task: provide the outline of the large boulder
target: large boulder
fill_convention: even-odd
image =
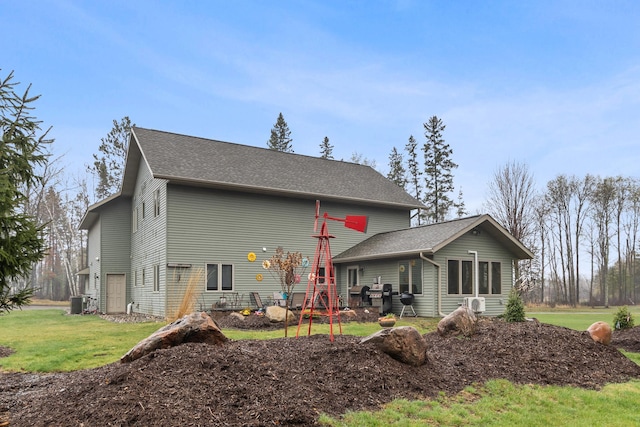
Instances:
[[[158,330],[148,337],[139,342],[120,359],[123,364],[137,359],[158,349],[168,348],[189,342],[204,343],[215,345],[226,343],[228,339],[221,331],[212,318],[204,312],[197,312],[185,316]]]
[[[282,307],[273,305],[266,308],[265,316],[273,323],[284,322],[288,312],[289,323],[295,319],[295,314],[290,310],[287,311],[285,307]]]
[[[463,334],[465,336],[471,336],[476,332],[477,324],[477,317],[471,308],[466,306],[461,306],[439,321],[437,328],[438,333],[442,336]]]
[[[592,324],[587,330],[593,340],[597,342],[601,343],[605,345],[609,345],[612,335],[612,329],[608,323],[601,321],[599,321]]]
[[[361,339],[361,343],[369,342],[374,343],[384,352],[400,362],[414,366],[420,366],[426,363],[427,359],[427,343],[424,337],[420,334],[418,330],[410,326],[404,326],[400,327],[383,329],[367,337]]]

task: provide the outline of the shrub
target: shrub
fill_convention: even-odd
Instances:
[[[521,322],[525,321],[525,309],[523,301],[518,291],[514,288],[512,288],[511,292],[510,292],[504,316],[505,321],[510,322]]]
[[[616,330],[628,329],[634,327],[634,320],[632,314],[627,310],[629,309],[625,306],[619,308],[615,314],[613,322]]]

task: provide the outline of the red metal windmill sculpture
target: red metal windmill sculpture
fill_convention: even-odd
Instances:
[[[334,315],[336,317],[342,334],[339,305],[335,279],[335,275],[330,246],[329,239],[336,237],[328,233],[327,220],[331,220],[343,222],[345,227],[365,233],[368,220],[367,216],[348,215],[344,218],[331,217],[325,211],[319,234],[312,235],[318,239],[314,259],[309,277],[305,298],[302,306],[304,315],[308,315],[308,336],[311,332],[314,312],[320,311],[320,314],[328,316],[330,328],[330,340],[334,341],[333,328]],[[318,232],[317,228],[320,215],[320,202],[316,200],[316,207],[314,227],[314,233]],[[296,335],[297,338],[304,318],[301,314]]]

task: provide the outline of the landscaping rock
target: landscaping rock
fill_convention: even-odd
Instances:
[[[602,344],[607,345],[611,342],[612,330],[610,326],[605,322],[599,321],[591,325],[587,330],[593,340]]]
[[[268,306],[266,309],[265,315],[270,321],[275,323],[280,322],[284,322],[287,315],[287,312],[286,308],[278,306]],[[289,309],[288,314],[289,322],[294,321],[295,317],[294,313]]]
[[[210,316],[203,312],[197,312],[185,316],[160,329],[145,339],[141,341],[129,351],[120,359],[122,363],[127,363],[135,360],[158,349],[163,349],[179,345],[185,343],[205,343],[215,345],[223,344],[229,339],[224,335]]]
[[[462,306],[448,315],[441,319],[437,326],[437,331],[441,336],[462,334],[465,336],[470,336],[475,334],[477,326],[477,317],[470,307]]]
[[[241,320],[243,321],[245,320],[245,316],[240,313],[236,312],[233,312],[229,314],[229,316],[235,319]]]
[[[425,338],[420,334],[418,330],[410,326],[404,326],[400,327],[384,329],[376,333],[362,339],[361,343],[371,342],[377,344],[380,350],[397,360],[403,363],[413,366],[422,366],[427,360],[427,344]]]

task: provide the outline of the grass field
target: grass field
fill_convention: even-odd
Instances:
[[[582,307],[573,308],[567,307],[557,307],[552,309],[545,307],[526,307],[526,316],[536,318],[541,322],[569,328],[581,331],[585,330],[592,324],[598,321],[603,321],[609,324],[612,328],[615,327],[613,321],[615,314],[619,309],[619,307],[598,308]],[[637,326],[640,321],[640,307],[636,306],[626,306],[636,321]]]
[[[598,391],[580,389],[569,387],[553,387],[533,385],[515,385],[505,381],[491,381],[485,384],[469,387],[457,395],[430,400],[410,401],[397,399],[379,411],[351,413],[339,420],[326,417],[320,419],[324,424],[334,426],[422,426],[426,425],[463,426],[618,426],[640,425],[640,414],[637,410],[637,404],[640,400],[640,381],[609,385]],[[0,346],[11,348],[16,352],[9,357],[0,359],[0,371],[54,372],[91,368],[115,362],[134,345],[164,324],[154,323],[119,324],[106,321],[96,316],[69,316],[61,309],[16,311],[0,316]],[[583,330],[596,321],[612,322],[617,307],[606,309],[550,309],[529,308],[526,316],[538,318],[542,322]],[[265,339],[283,337],[283,330],[262,332],[250,331],[225,331],[225,335],[235,339]],[[343,333],[364,336],[378,330],[380,326],[353,323],[343,325]],[[434,329],[438,319],[402,319],[398,325],[414,325],[423,333]],[[328,325],[316,325],[313,333],[328,333]],[[626,353],[635,363],[640,363],[640,353]],[[635,318],[640,320],[640,311],[635,307],[629,307]],[[295,336],[296,327],[289,327],[289,337]]]

